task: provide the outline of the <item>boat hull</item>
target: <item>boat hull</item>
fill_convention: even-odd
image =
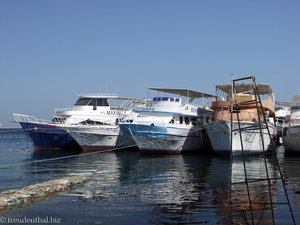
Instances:
[[[272,137],[271,141],[268,134],[267,128],[262,129],[263,138],[264,142],[264,149],[263,146],[259,129],[255,128],[256,124],[255,122],[240,122],[241,129],[250,126],[254,126],[254,129],[248,129],[241,132],[243,147],[244,154],[248,155],[255,154],[261,154],[265,152],[270,152],[274,150],[272,145],[272,141],[276,139],[277,130],[275,126],[271,124],[268,124],[269,129]],[[231,121],[218,121],[213,123],[212,123],[205,126],[205,129],[210,140],[210,142],[215,153],[223,155],[231,155]],[[233,133],[232,146],[232,152],[233,156],[237,156],[242,155],[242,147],[241,143],[240,134],[237,130]],[[238,129],[238,123],[233,121],[233,128],[234,130]]]
[[[300,125],[293,125],[289,126],[285,126],[283,129],[282,135],[283,143],[285,150],[286,153],[289,154],[300,154]]]
[[[73,126],[65,126],[64,128],[77,142],[84,151],[106,151],[113,150],[116,146],[119,133],[120,129],[116,126],[80,126],[77,125]]]
[[[63,129],[51,124],[45,124],[26,122],[20,122],[20,124],[25,132],[31,139],[33,143],[35,149],[56,150],[60,150],[69,146],[71,146],[75,148],[79,147],[73,137],[67,132]]]
[[[200,152],[205,150],[205,148],[209,149],[209,145],[204,138],[201,133],[201,129],[185,129],[174,127],[168,127],[155,125],[133,124],[119,124],[123,134],[132,135],[135,142],[140,151],[144,153],[164,153],[175,154],[193,152]]]

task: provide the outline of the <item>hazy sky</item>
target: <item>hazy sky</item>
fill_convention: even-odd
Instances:
[[[255,75],[258,82],[271,84],[278,100],[290,100],[294,94],[300,94],[300,1],[294,0],[225,0],[146,0],[106,0],[0,0],[0,122],[6,126],[11,126],[13,112],[35,115],[36,117],[51,119],[56,108],[73,106],[78,94],[110,92],[125,96],[147,97],[147,87],[163,87],[186,88],[213,93],[215,84],[230,83],[232,72],[237,77]]]

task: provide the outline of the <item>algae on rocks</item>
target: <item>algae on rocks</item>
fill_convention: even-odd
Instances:
[[[86,182],[90,180],[90,177],[84,176],[70,176],[67,177],[51,180],[41,183],[31,185],[18,189],[14,189],[0,192],[0,211],[6,210],[27,205],[38,200],[48,197],[60,192],[69,190],[75,186]]]

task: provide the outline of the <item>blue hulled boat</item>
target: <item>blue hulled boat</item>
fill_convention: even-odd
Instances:
[[[150,106],[136,108],[134,112],[139,114],[136,119],[130,122],[121,122],[119,125],[123,134],[127,136],[131,135],[140,151],[144,153],[172,153],[170,154],[193,152],[199,152],[208,151],[210,147],[207,136],[203,131],[203,126],[211,117],[213,113],[210,109],[204,106],[193,103],[194,99],[205,98],[209,99],[214,97],[213,95],[186,89],[162,88],[151,88],[149,89],[163,93],[163,97],[154,97]],[[167,97],[167,94],[176,95],[176,96]],[[182,102],[184,97],[185,103]]]
[[[78,148],[79,146],[73,138],[68,132],[54,124],[49,121],[36,119],[35,117],[26,115],[19,114],[13,113],[16,122],[19,122],[25,133],[29,136],[32,141],[35,148],[38,149],[42,149],[59,150],[66,147]]]

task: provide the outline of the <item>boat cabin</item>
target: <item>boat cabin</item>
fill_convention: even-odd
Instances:
[[[225,85],[217,85],[216,90],[217,100],[212,102],[212,109],[216,111],[216,120],[229,120],[231,115],[230,111],[232,106],[234,106],[233,103],[244,103],[232,109],[239,110],[239,114],[240,120],[245,121],[257,121],[258,118],[255,101],[257,97],[256,97],[254,92],[253,85],[249,84],[240,84],[235,87],[234,94],[230,83]],[[272,90],[270,86],[265,84],[257,84],[258,92],[260,96],[264,112],[268,117],[275,117],[275,110],[274,95]],[[233,113],[233,120],[237,120],[237,115]]]
[[[55,110],[55,115],[52,120],[53,123],[59,123],[76,124],[84,122],[90,125],[90,121],[97,121],[94,123],[100,123],[111,124],[115,123],[116,119],[120,118],[128,114],[132,111],[128,106],[132,105],[131,101],[135,99],[131,98],[125,97],[120,97],[115,94],[87,94],[79,96],[73,107],[69,108],[61,108]]]

